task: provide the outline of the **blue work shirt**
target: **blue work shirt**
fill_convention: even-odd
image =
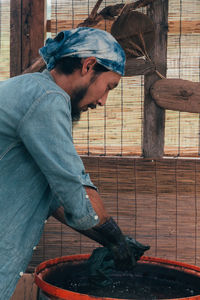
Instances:
[[[69,95],[56,84],[49,72],[46,70],[41,73],[26,74],[12,78],[0,83],[0,221],[0,300],[9,300],[18,280],[26,269],[32,255],[33,250],[39,241],[45,221],[51,212],[60,206],[64,207],[66,220],[69,225],[77,229],[87,229],[96,225],[99,221],[87,195],[84,186],[90,186],[95,188],[85,170],[81,159],[78,155],[73,144],[72,133],[71,104]]]

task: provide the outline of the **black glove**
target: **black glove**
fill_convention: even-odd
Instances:
[[[150,246],[146,246],[141,244],[135,240],[129,237],[124,236],[121,231],[116,222],[111,218],[105,222],[105,223],[99,226],[94,227],[93,230],[95,231],[103,237],[104,241],[104,246],[105,246],[112,252],[115,263],[116,268],[122,270],[126,270],[130,269],[136,265],[137,260],[143,255],[145,251],[150,249]]]

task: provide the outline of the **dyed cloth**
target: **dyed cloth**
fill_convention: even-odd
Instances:
[[[67,223],[75,228],[84,230],[95,226],[99,221],[87,195],[84,186],[94,187],[89,176],[85,171],[83,164],[74,147],[72,136],[71,104],[69,95],[54,82],[50,72],[46,70],[42,73],[36,73],[17,76],[0,83],[0,221],[0,300],[9,300],[20,277],[25,271],[42,233],[46,220],[53,210],[60,206],[64,206]]]
[[[65,57],[75,57],[84,58],[94,56],[99,64],[120,75],[124,75],[125,61],[125,54],[123,50],[119,44],[112,35],[105,31],[93,28],[79,27],[80,28],[60,32],[55,39],[50,38],[46,40],[45,46],[38,51],[46,63],[48,71],[54,68],[56,63],[60,58]]]
[[[90,257],[87,262],[89,271],[89,278],[90,282],[97,286],[103,287],[111,285],[113,283],[111,275],[114,273],[121,271],[116,266],[113,255],[111,250],[106,247],[100,247],[95,249]],[[146,251],[150,249],[150,247],[141,244],[137,241],[134,239],[127,236],[125,238],[127,243],[128,243],[135,261],[134,265],[130,266],[128,270],[124,270],[121,272],[128,271],[132,271],[136,265],[137,262],[144,253]]]

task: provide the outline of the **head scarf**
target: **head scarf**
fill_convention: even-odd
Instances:
[[[99,64],[114,72],[124,76],[125,62],[125,54],[119,43],[115,39],[112,35],[105,31],[94,28],[80,27],[75,29],[60,32],[54,39],[50,38],[47,39],[44,47],[39,50],[40,55],[42,56],[47,66],[47,70],[52,70],[55,66],[57,61],[61,58],[66,57],[74,57],[85,58],[89,57],[94,56]]]

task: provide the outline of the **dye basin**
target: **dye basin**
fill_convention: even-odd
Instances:
[[[39,289],[39,300],[59,300],[63,299],[72,300],[78,299],[83,300],[92,300],[131,299],[149,300],[158,299],[189,299],[200,300],[200,268],[195,266],[190,265],[183,263],[156,258],[143,256],[132,272],[116,272],[112,274],[113,283],[108,287],[98,287],[91,283],[88,277],[88,271],[86,262],[90,255],[73,255],[49,260],[42,263],[35,269],[35,281]]]

